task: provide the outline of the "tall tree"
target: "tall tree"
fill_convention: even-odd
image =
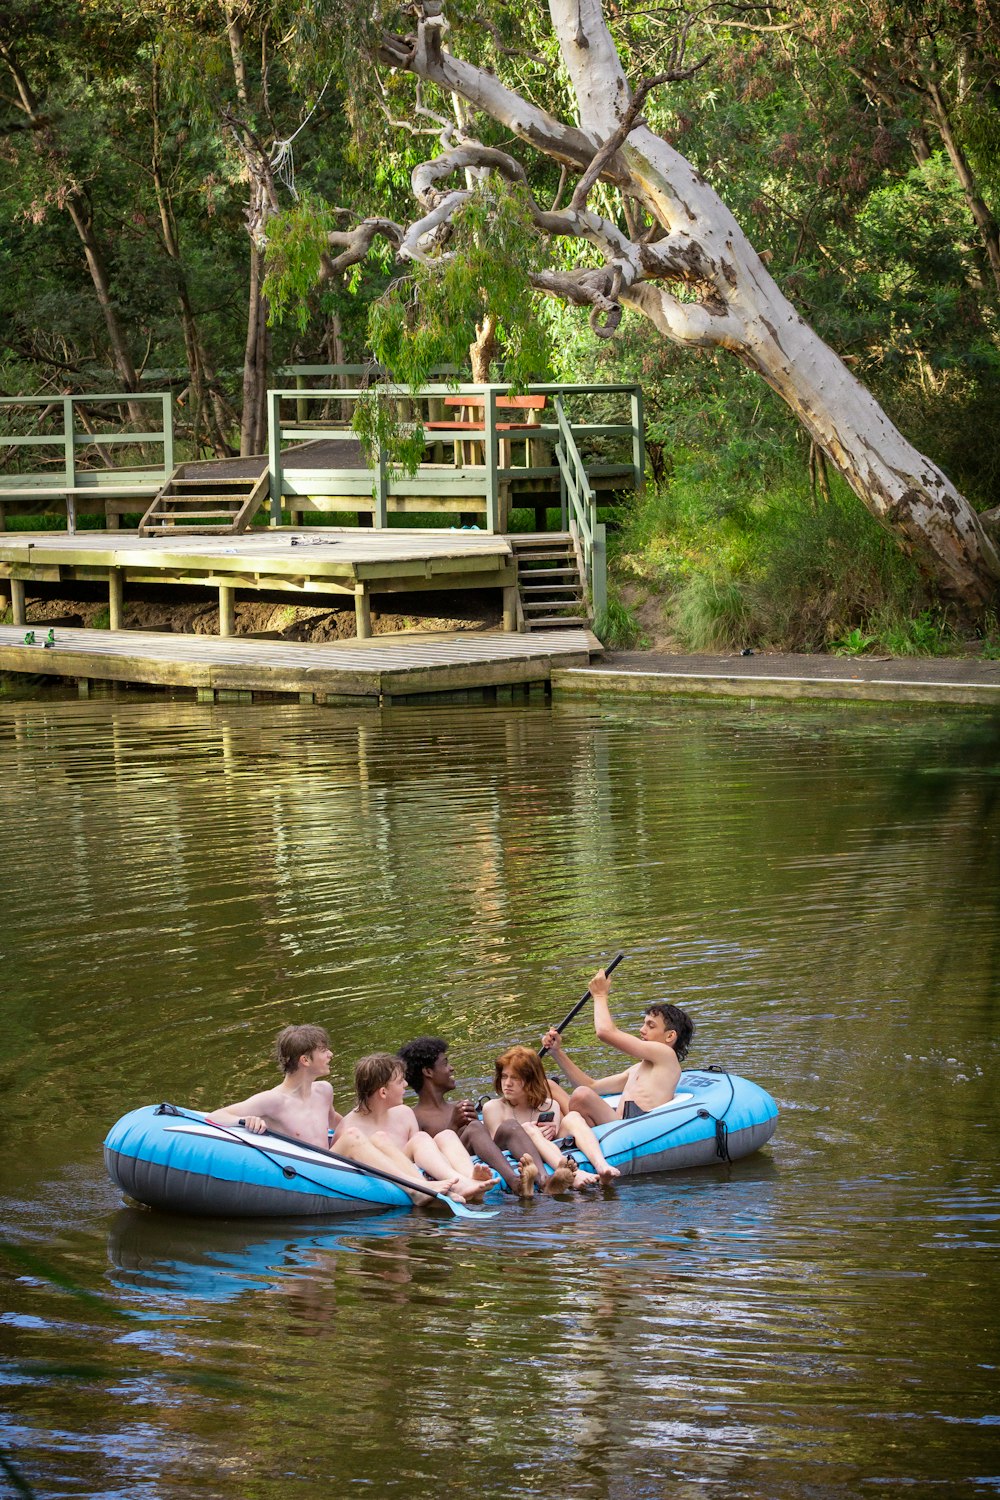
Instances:
[[[992,599],[1000,576],[1000,555],[970,506],[942,471],[908,443],[873,397],[787,300],[724,202],[683,156],[642,118],[642,105],[652,86],[691,74],[685,62],[683,25],[666,70],[632,87],[599,0],[549,0],[549,20],[575,123],[565,123],[546,96],[538,103],[528,93],[529,70],[499,47],[489,63],[469,60],[450,49],[451,36],[441,0],[417,0],[412,30],[381,30],[372,49],[379,64],[466,102],[486,124],[478,135],[498,126],[577,179],[566,208],[541,207],[524,165],[507,150],[467,133],[448,132],[439,155],[415,168],[411,184],[421,212],[406,224],[371,215],[353,229],[330,232],[331,271],[344,272],[367,256],[376,240],[387,240],[398,258],[427,271],[450,261],[449,236],[481,189],[452,182],[471,169],[483,170],[513,186],[524,201],[537,234],[555,246],[556,263],[529,273],[534,290],[590,309],[591,327],[609,337],[627,306],[648,318],[663,336],[681,345],[726,350],[758,373],[783,398],[820,450],[836,465],[865,504],[922,562],[943,590],[974,608]],[[588,206],[599,183],[603,213]],[[522,84],[510,88],[502,74]]]

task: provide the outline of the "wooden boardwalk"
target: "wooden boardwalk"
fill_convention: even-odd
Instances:
[[[127,586],[175,584],[219,589],[220,635],[232,635],[235,591],[281,591],[313,603],[320,596],[348,596],[354,601],[359,637],[371,635],[371,594],[489,588],[502,591],[505,626],[515,629],[517,569],[510,543],[501,535],[457,529],[329,527],[296,530],[261,529],[239,535],[146,537],[122,532],[49,533],[25,532],[0,534],[0,579],[10,579],[14,624],[25,621],[25,598],[33,583],[71,585],[77,581],[107,583],[112,629],[120,625]]]
[[[0,625],[0,671],[68,678],[87,685],[95,681],[194,690],[199,698],[248,699],[257,693],[288,695],[323,703],[380,702],[444,693],[503,692],[549,683],[553,665],[584,666],[602,647],[587,629],[548,632],[543,635],[500,633],[412,635],[319,645],[247,638],[78,629],[55,630],[55,646],[45,647],[46,628],[34,627],[37,644],[25,644],[25,628]]]

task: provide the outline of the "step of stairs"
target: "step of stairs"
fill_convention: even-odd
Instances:
[[[589,626],[584,582],[581,576],[572,539],[568,533],[534,533],[511,535],[510,540],[515,557],[522,614],[526,630],[567,628],[576,625]]]
[[[188,477],[176,470],[151,503],[140,524],[139,535],[161,535],[166,532],[196,534],[239,534],[246,529],[267,493],[268,479],[266,471],[256,476],[245,477],[200,475]]]

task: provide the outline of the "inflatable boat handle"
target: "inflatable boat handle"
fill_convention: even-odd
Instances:
[[[561,1034],[591,997],[589,987],[580,1000],[563,1019],[555,1029]],[[620,952],[604,968],[605,975],[609,977],[613,971],[624,959],[624,953]],[[549,1049],[543,1045],[539,1050],[539,1057],[547,1055]]]

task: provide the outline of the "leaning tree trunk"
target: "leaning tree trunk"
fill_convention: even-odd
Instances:
[[[692,166],[637,115],[647,89],[672,74],[644,83],[633,98],[599,0],[548,0],[554,31],[577,101],[579,126],[567,125],[505,86],[496,75],[445,51],[440,0],[415,0],[416,36],[383,35],[379,57],[471,102],[523,141],[581,176],[566,210],[532,207],[535,226],[545,235],[582,237],[602,250],[605,264],[531,273],[531,285],[548,294],[591,309],[591,325],[606,337],[615,329],[623,304],[644,313],[667,338],[682,345],[726,349],[755,369],[784,400],[867,507],[922,564],[939,589],[975,609],[994,599],[1000,577],[1000,554],[972,509],[940,469],[906,442],[871,395],[787,301],[724,203]],[[343,250],[330,267],[344,270],[364,256],[376,235],[388,237],[401,258],[428,259],[428,246],[449,216],[471,194],[442,188],[443,179],[472,165],[488,167],[527,189],[525,170],[508,153],[467,140],[414,170],[412,182],[425,216],[407,229],[373,217],[353,231],[330,233],[330,244]],[[659,224],[662,234],[623,232],[617,223],[587,208],[587,197],[599,177],[640,205]]]
[[[665,335],[681,343],[726,347],[752,366],[785,401],[870,511],[921,561],[945,592],[977,607],[994,598],[1000,573],[1000,555],[970,506],[939,468],[905,441],[874,398],[787,301],[724,203],[689,162],[641,122],[619,152],[629,178],[625,191],[634,192],[669,232],[662,241],[636,249],[645,274],[700,285],[705,290],[699,307],[679,300],[654,280],[636,280],[621,299],[646,314]],[[604,22],[600,0],[549,0],[552,19],[579,104],[581,127],[600,142],[615,133],[631,95],[615,46]]]

